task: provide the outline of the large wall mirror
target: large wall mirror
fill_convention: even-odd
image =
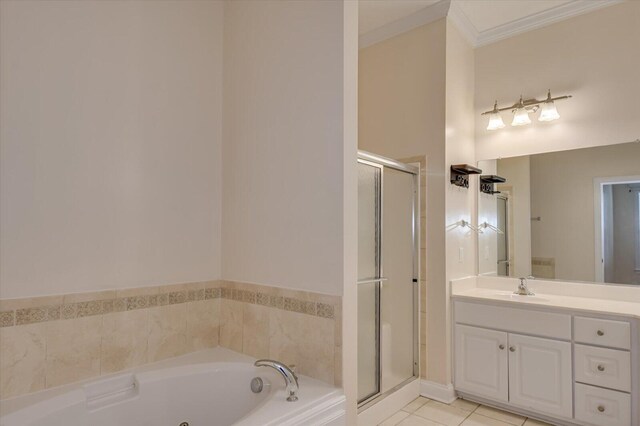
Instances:
[[[640,285],[640,142],[620,144],[484,161],[478,163],[484,175],[497,175],[505,178],[506,182],[494,185],[494,194],[480,193],[478,203],[478,221],[482,230],[478,238],[479,274],[517,277],[530,276],[543,279]]]

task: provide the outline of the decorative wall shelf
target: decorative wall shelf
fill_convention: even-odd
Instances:
[[[492,195],[495,194],[500,193],[500,191],[495,191],[495,183],[502,183],[506,182],[506,179],[500,176],[494,175],[480,175],[480,192]]]
[[[460,187],[469,188],[469,180],[468,175],[475,174],[481,174],[482,170],[473,166],[466,164],[460,164],[456,165],[451,165],[451,173],[450,182],[455,185]]]

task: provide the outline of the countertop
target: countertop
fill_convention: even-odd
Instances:
[[[534,280],[529,281],[529,288],[534,292],[536,296],[517,296],[512,293],[517,287],[517,279],[490,279],[483,277],[474,277],[451,282],[451,297],[457,300],[478,300],[495,302],[514,307],[520,306],[543,307],[597,314],[616,315],[640,319],[640,302],[635,300],[635,297],[630,297],[631,301],[608,298],[606,284],[598,287],[604,287],[601,295],[596,294],[598,289],[590,288],[588,292],[590,297],[585,297],[562,294],[552,294],[566,292],[567,288],[563,288],[561,283],[554,282],[551,288],[547,282]],[[575,283],[571,283],[571,290],[576,291]],[[615,297],[620,295],[612,294],[611,296]],[[609,293],[616,293],[610,289]],[[634,289],[640,292],[640,288]]]

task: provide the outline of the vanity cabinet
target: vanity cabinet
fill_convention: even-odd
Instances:
[[[572,417],[572,402],[571,343],[510,333],[463,325],[456,325],[455,383],[458,390],[482,395],[497,400],[559,416]]]
[[[485,395],[499,401],[508,402],[508,357],[507,353],[508,333],[463,325],[456,325],[455,335],[456,339],[456,354],[455,361],[456,387],[470,392]]]
[[[509,402],[515,405],[563,417],[572,417],[572,381],[571,358],[571,344],[567,342],[515,334],[509,334]]]
[[[632,401],[639,400],[637,375],[640,357],[637,352],[636,334],[630,321],[591,317],[549,310],[476,302],[466,300],[454,301],[454,383],[456,391],[465,397],[527,414],[538,414],[551,420],[556,419],[559,424],[606,426],[637,426],[638,409],[633,407]]]

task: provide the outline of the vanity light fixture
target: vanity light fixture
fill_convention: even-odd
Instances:
[[[494,105],[494,109],[489,113],[489,122],[487,128],[487,130],[494,130],[504,128],[505,126],[497,106],[497,100]]]
[[[526,125],[531,123],[529,116],[529,110],[525,106],[523,100],[521,96],[516,108],[514,111],[514,116],[511,125],[516,126]]]
[[[556,107],[554,101],[572,98],[571,94],[557,97],[552,97],[549,89],[546,99],[542,100],[532,99],[525,99],[521,96],[518,102],[511,106],[507,107],[499,108],[496,101],[492,110],[484,112],[480,115],[489,115],[489,122],[486,130],[496,130],[505,127],[500,112],[510,110],[514,114],[511,126],[520,126],[530,124],[531,120],[528,114],[535,113],[540,109],[540,114],[538,120],[543,122],[556,120],[560,117]]]
[[[541,107],[541,111],[538,120],[541,121],[552,121],[560,118],[560,116],[553,101],[551,97],[550,91],[548,91],[547,99],[542,103]]]

